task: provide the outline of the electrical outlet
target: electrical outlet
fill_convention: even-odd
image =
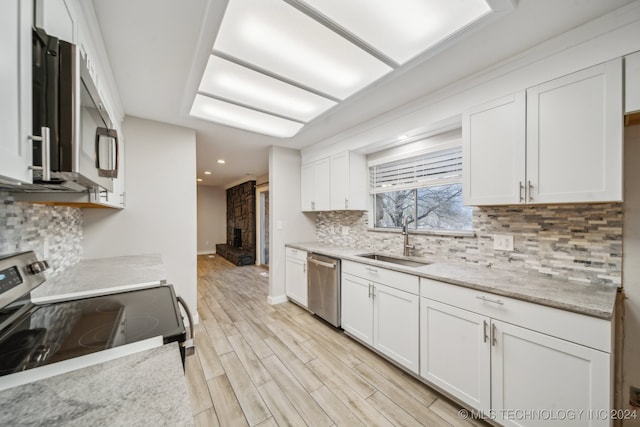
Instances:
[[[513,235],[499,235],[497,234],[493,236],[494,250],[503,251],[514,251],[514,239]]]
[[[629,399],[629,404],[634,407],[639,408],[640,408],[640,388],[636,387],[630,386]]]

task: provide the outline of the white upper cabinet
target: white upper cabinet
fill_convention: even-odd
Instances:
[[[527,203],[568,203],[622,201],[623,96],[621,59],[617,59],[526,89],[526,95],[522,92],[467,110],[463,116],[463,190],[465,205],[497,205]]]
[[[531,88],[527,90],[527,203],[597,202],[622,200],[623,118],[622,59],[616,59]]]
[[[367,169],[364,155],[346,151],[302,165],[301,170],[301,211],[356,210],[367,210]]]
[[[77,43],[77,20],[70,6],[66,0],[36,0],[36,25],[42,28],[50,35],[71,43]]]
[[[366,161],[364,155],[347,151],[345,151],[331,156],[330,189],[331,201],[330,206],[331,210],[367,210],[367,174]]]
[[[32,21],[33,13],[31,1],[15,0],[3,0],[0,4],[0,44],[4,59],[0,64],[0,140],[0,180],[6,181],[10,183],[32,183],[32,173],[29,167],[32,163],[32,147],[29,137],[32,131],[32,80],[31,65]]]
[[[325,211],[330,209],[331,198],[330,193],[330,175],[331,169],[330,162],[330,158],[328,157],[301,166],[301,211]]]
[[[517,93],[473,108],[463,114],[463,198],[466,205],[516,204],[524,201],[522,187],[526,179],[525,168],[525,137],[526,133],[525,116],[525,91]]]
[[[640,112],[640,51],[639,51],[625,57],[625,113]]]

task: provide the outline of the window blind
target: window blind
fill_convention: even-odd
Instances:
[[[461,182],[462,166],[462,147],[458,146],[387,163],[376,165],[370,167],[370,194],[386,192],[442,185]]]

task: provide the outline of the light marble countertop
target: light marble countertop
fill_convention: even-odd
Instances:
[[[612,286],[578,283],[553,279],[537,274],[506,270],[453,262],[436,262],[420,267],[411,267],[359,257],[358,254],[370,254],[371,250],[337,246],[318,242],[304,242],[300,243],[290,243],[285,246],[348,260],[386,268],[452,284],[526,301],[607,320],[612,318],[616,300],[617,288]],[[430,261],[426,259],[407,257],[405,258],[421,261]],[[397,254],[387,254],[398,258]]]
[[[14,426],[27,425],[67,426],[130,425],[192,426],[193,421],[179,349],[177,343],[172,343],[86,368],[5,390],[0,392],[0,425]]]
[[[55,296],[71,297],[76,296],[88,296],[95,291],[107,292],[118,291],[155,284],[162,284],[166,282],[166,273],[160,254],[150,254],[91,259],[84,259],[53,277],[49,278],[31,293],[32,298],[35,302]]]

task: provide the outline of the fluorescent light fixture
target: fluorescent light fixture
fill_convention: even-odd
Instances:
[[[219,51],[307,87],[339,99],[348,97],[389,72],[393,69],[313,19],[280,0],[230,0],[214,46],[214,51]]]
[[[190,114],[196,117],[234,127],[276,137],[290,137],[294,135],[302,128],[303,124],[242,107],[198,94],[195,98]]]
[[[490,13],[491,9],[485,0],[393,0],[300,0],[400,64],[404,63],[452,35],[473,22]]]
[[[206,175],[210,175],[213,173],[210,171],[204,171],[204,174]]]
[[[242,66],[212,55],[210,57],[199,88],[200,92],[236,102],[297,120],[306,122],[311,120],[338,103],[336,102]]]
[[[225,164],[226,162],[225,160],[221,159],[217,160],[217,163],[220,164]]]

